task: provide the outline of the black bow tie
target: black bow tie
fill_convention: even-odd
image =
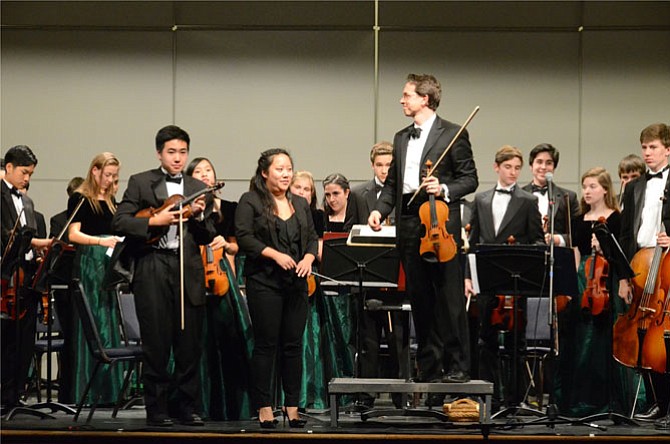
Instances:
[[[168,174],[166,174],[165,178],[166,182],[170,182],[174,183],[179,184],[182,182],[182,177],[181,175],[173,177]]]
[[[513,188],[509,190],[500,188],[496,188],[495,191],[496,192],[505,194],[512,195],[513,191]]]
[[[22,199],[23,195],[17,188],[13,187],[11,188],[10,189],[10,193]]]
[[[648,180],[656,178],[662,178],[663,174],[669,167],[665,166],[667,167],[664,168],[660,171],[656,173],[652,173],[649,171],[648,170],[645,174],[646,180]]]
[[[409,129],[409,137],[412,139],[419,138],[421,133],[421,128],[413,126]]]
[[[537,185],[531,183],[532,193],[540,192],[543,196],[544,195],[547,193],[548,188],[547,186],[541,187]]]
[[[375,192],[378,193],[382,190],[383,186],[384,185],[380,185],[376,183],[375,184]]]

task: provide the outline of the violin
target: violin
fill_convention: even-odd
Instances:
[[[1,290],[2,298],[0,298],[0,313],[2,314],[2,318],[7,318],[13,320],[17,320],[17,302],[16,304],[19,289],[24,285],[24,273],[22,267],[17,267],[10,279],[2,279],[1,284]],[[26,313],[26,309],[24,307],[19,314],[18,319],[23,319]]]
[[[491,325],[502,331],[512,331],[516,328],[518,332],[525,328],[523,314],[523,309],[516,307],[516,316],[514,312],[516,303],[514,295],[495,295],[498,300],[498,305],[492,310],[491,317]],[[506,242],[510,245],[514,245],[516,242],[514,236],[509,236]],[[515,319],[522,322],[515,322]]]
[[[185,209],[183,216],[184,220],[192,216],[192,212],[190,204],[202,195],[216,191],[225,186],[225,181],[219,181],[213,185],[200,190],[187,197],[185,197],[179,194],[175,194],[166,199],[162,205],[158,208],[150,207],[141,210],[136,213],[134,217],[141,218],[150,218],[159,213],[167,209],[171,211],[177,211],[181,208]],[[160,234],[148,240],[149,244],[155,243],[161,238],[163,234]]]
[[[223,254],[224,249],[222,248],[214,250],[208,245],[200,247],[205,273],[205,283],[207,291],[213,295],[221,297],[225,296],[229,292],[230,284],[226,271],[222,268]]]
[[[609,263],[602,255],[597,253],[596,249],[592,248],[591,256],[585,261],[585,271],[587,278],[586,287],[582,295],[581,306],[583,311],[590,312],[593,316],[597,316],[607,309],[609,302],[609,291],[607,287],[607,279],[609,275]],[[603,224],[607,221],[602,217],[598,219],[598,223]]]
[[[425,261],[433,263],[442,262],[447,262],[453,259],[457,251],[456,243],[452,235],[448,233],[446,226],[449,219],[449,211],[448,206],[444,201],[435,199],[435,195],[429,194],[429,200],[421,205],[419,209],[419,215],[422,227],[422,233],[420,247],[420,255]],[[429,160],[427,160],[425,166],[429,172],[433,163]]]
[[[313,296],[316,290],[316,279],[314,274],[310,274],[307,278],[308,290],[308,297],[309,297]]]
[[[17,301],[18,291],[24,284],[24,272],[21,266],[21,261],[20,256],[26,252],[22,250],[22,245],[29,245],[33,235],[29,231],[21,232],[20,228],[20,220],[23,210],[21,210],[9,235],[8,241],[0,259],[1,267],[3,271],[0,281],[0,317],[13,320],[17,320]],[[25,309],[19,313],[18,319],[22,319],[26,313]],[[20,241],[16,242],[18,234],[23,237]]]
[[[613,355],[615,359],[625,366],[636,368],[643,368],[643,361],[649,361],[656,352],[651,345],[646,353],[644,351],[645,336],[654,322],[663,321],[663,317],[667,290],[663,290],[662,283],[667,283],[669,273],[666,259],[667,253],[663,247],[657,245],[656,247],[644,248],[638,251],[633,258],[630,264],[636,275],[632,278],[633,299],[627,313],[619,316],[613,327]],[[644,360],[643,354],[649,354]]]

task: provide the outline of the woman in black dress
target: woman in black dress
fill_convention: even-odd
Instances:
[[[317,254],[318,242],[309,206],[304,198],[291,195],[289,189],[293,174],[293,163],[287,151],[278,148],[267,150],[262,153],[249,191],[240,198],[235,218],[236,234],[241,253],[246,255],[244,274],[246,278],[247,298],[254,331],[255,342],[252,360],[252,395],[259,412],[259,421],[262,428],[274,428],[277,421],[273,418],[271,389],[275,354],[279,355],[279,373],[284,391],[284,403],[283,414],[288,417],[290,427],[303,427],[305,422],[299,418],[298,407],[300,395],[302,355],[302,340],[307,314],[307,278]]]

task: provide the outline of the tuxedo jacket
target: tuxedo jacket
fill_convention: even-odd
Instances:
[[[475,191],[478,185],[478,176],[467,131],[463,131],[440,163],[434,175],[439,179],[440,184],[446,184],[449,191],[449,208],[450,212],[447,227],[448,232],[453,235],[459,246],[461,241],[460,202],[461,198]],[[383,219],[387,217],[395,207],[397,222],[402,214],[402,201],[405,165],[410,131],[413,123],[397,133],[394,138],[393,159],[383,189],[375,207],[381,214]],[[438,159],[449,145],[460,127],[437,116],[429,132],[421,157],[421,165],[425,164],[426,160],[430,160],[435,164]],[[420,192],[415,200],[418,204],[427,201],[428,197],[425,192]]]
[[[622,202],[623,208],[621,219],[621,228],[619,238],[620,246],[630,261],[638,250],[637,235],[641,225],[642,217],[642,212],[645,202],[645,196],[647,181],[644,175],[626,185],[623,198]],[[666,233],[670,232],[670,174],[664,188],[664,193],[665,199],[662,209],[662,219]]]
[[[0,180],[0,216],[1,236],[0,254],[4,254],[5,248],[9,240],[10,236],[18,217],[10,189],[6,184],[4,180]],[[21,237],[20,233],[25,233],[27,237],[46,237],[46,230],[43,216],[35,211],[33,201],[25,194],[22,198],[24,203],[24,211],[26,219],[26,225],[22,228],[17,229],[16,243]],[[11,254],[16,257],[11,257],[3,258],[3,275],[11,271],[12,265],[16,263],[19,244],[14,244]],[[20,247],[23,249],[22,254],[30,248],[27,244]],[[33,267],[29,267],[29,271],[33,272],[37,265],[33,263]]]
[[[122,201],[118,206],[112,222],[112,230],[114,234],[126,236],[128,242],[126,246],[131,254],[138,258],[151,252],[154,247],[147,242],[167,232],[167,227],[149,227],[149,218],[139,218],[134,215],[139,211],[151,207],[159,209],[168,197],[165,176],[161,169],[157,168],[137,174],[131,176]],[[201,222],[192,217],[184,225],[184,233],[183,240],[185,291],[191,303],[195,305],[201,305],[205,303],[205,288],[204,269],[199,246],[207,244],[215,237],[216,231],[211,217],[205,217]],[[204,183],[189,176],[183,175],[183,189],[185,198],[206,187]],[[206,216],[211,215],[212,208],[210,204],[206,209]]]
[[[358,219],[355,223],[359,224],[367,224],[367,220],[371,211],[374,210],[377,201],[376,182],[374,178],[371,181],[357,186],[352,189],[352,193],[354,194],[357,207]]]
[[[570,237],[570,228],[567,222],[579,214],[579,201],[575,192],[561,187],[554,184],[553,186],[555,205],[554,232],[561,235],[569,247],[572,243]],[[523,187],[524,190],[532,194],[532,182]],[[566,203],[566,195],[569,202],[569,207]],[[550,228],[549,222],[546,229]]]
[[[537,197],[525,191],[519,187],[515,186],[497,235],[494,228],[492,204],[495,193],[495,188],[476,194],[472,211],[470,242],[472,246],[481,243],[505,244],[510,236],[514,236],[516,244],[543,244],[544,240],[541,218],[538,208],[538,201]]]
[[[275,261],[261,255],[262,251],[267,247],[279,250],[279,241],[278,234],[274,220],[269,218],[260,196],[256,191],[249,191],[242,195],[239,201],[235,215],[235,225],[236,239],[241,252],[246,255],[244,271],[244,276],[251,276],[262,271],[267,275],[272,275],[277,266]],[[297,220],[299,226],[301,255],[312,253],[316,259],[318,255],[318,238],[314,226],[311,210],[306,200],[300,196],[290,195],[290,200],[295,211],[294,216]]]

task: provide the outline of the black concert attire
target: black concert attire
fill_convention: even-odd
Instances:
[[[143,378],[145,406],[149,422],[164,423],[168,416],[168,391],[175,387],[180,419],[187,422],[200,406],[200,386],[199,367],[202,348],[203,324],[206,307],[204,268],[199,246],[209,244],[216,235],[211,218],[207,217],[211,212],[211,204],[207,206],[204,217],[192,217],[184,222],[183,248],[184,304],[184,329],[181,328],[180,285],[180,261],[177,225],[166,227],[149,227],[149,218],[134,217],[137,212],[150,207],[160,208],[165,200],[172,194],[192,195],[206,187],[204,183],[189,176],[183,176],[181,181],[167,183],[164,169],[158,168],[131,176],[126,190],[112,222],[112,229],[117,234],[126,236],[127,248],[135,260],[131,289],[135,297],[136,309],[140,324],[144,354]],[[172,353],[175,363],[172,375],[167,367]],[[158,236],[159,241],[147,243]]]
[[[103,289],[102,282],[110,262],[108,247],[97,245],[81,245],[77,244],[72,277],[80,280],[100,334],[102,345],[107,348],[117,347],[121,344],[119,312],[115,291]],[[75,402],[79,402],[97,362],[90,353],[78,315],[74,312],[71,316],[66,313],[61,324],[69,323],[65,328],[65,354],[69,361],[66,365],[64,373],[70,390],[69,399]],[[82,194],[75,192],[68,200],[68,217],[72,216],[80,201],[84,199],[83,203],[72,219],[72,223],[80,223],[80,232],[91,236],[104,237],[111,235],[112,210],[104,200],[99,200],[100,214]],[[85,404],[92,404],[96,402],[101,405],[115,403],[122,385],[124,366],[105,366],[100,370],[101,376],[92,382]]]
[[[235,217],[235,228],[240,252],[246,255],[244,274],[246,278],[247,299],[254,330],[254,346],[251,369],[252,375],[252,397],[256,409],[273,405],[272,387],[275,358],[279,352],[279,373],[285,396],[284,406],[298,406],[300,395],[302,356],[302,341],[307,315],[307,281],[295,275],[295,270],[284,270],[273,260],[262,256],[262,251],[268,247],[289,255],[298,263],[308,252],[316,257],[318,253],[318,241],[309,207],[305,199],[298,196],[287,195],[296,211],[286,221],[268,212],[257,192],[251,191],[241,195]]]
[[[636,253],[643,248],[655,246],[655,233],[653,237],[653,245],[650,241],[647,245],[640,245],[638,237],[647,217],[654,221],[662,220],[666,233],[670,232],[670,176],[667,165],[663,170],[662,176],[647,179],[644,175],[626,185],[622,202],[621,229],[619,242],[629,261],[633,259]],[[652,371],[648,373],[650,377],[645,376],[644,380],[648,406],[654,407],[654,393],[660,417],[667,414],[670,402],[670,375],[657,373]],[[654,202],[660,204],[661,197],[665,197],[660,214],[655,210]]]
[[[555,214],[554,221],[554,233],[560,235],[565,243],[561,246],[571,246],[569,223],[572,218],[576,217],[579,212],[579,202],[575,192],[553,184],[554,202],[555,202],[554,209]],[[548,186],[540,187],[531,182],[523,187],[523,190],[533,194],[538,198],[538,207],[547,232],[550,228],[550,222],[544,218],[549,216]]]
[[[506,190],[498,187],[476,194],[472,211],[470,244],[472,249],[477,244],[506,244],[510,236],[514,237],[516,244],[544,244],[542,224],[537,205],[537,198],[516,185]],[[521,376],[517,381],[517,395],[505,388],[505,380],[500,368],[499,355],[499,335],[500,327],[491,322],[492,313],[499,304],[499,300],[494,294],[482,293],[476,296],[480,315],[479,352],[479,375],[481,379],[494,382],[493,404],[499,404],[504,391],[504,398],[509,402],[522,399],[524,389]],[[520,351],[525,350],[525,329],[519,329],[517,339],[517,346]],[[513,331],[505,334],[504,345],[507,350],[513,351],[514,337]],[[524,319],[519,320],[521,325],[525,325],[525,298],[517,298],[519,305],[524,312]],[[520,365],[517,360],[517,369],[523,369]],[[523,375],[522,371],[518,371],[518,375]]]
[[[33,353],[35,335],[37,304],[41,295],[29,289],[38,266],[36,261],[37,253],[29,246],[32,238],[46,238],[46,229],[43,216],[40,222],[32,200],[4,180],[0,180],[1,194],[1,238],[0,253],[4,254],[12,230],[20,214],[16,207],[23,209],[13,245],[7,256],[2,258],[2,280],[13,281],[17,267],[23,269],[23,286],[17,285],[13,303],[19,302],[24,315],[17,320],[9,318],[9,313],[2,313],[1,324],[1,400],[2,406],[8,408],[17,406],[20,397],[24,391]],[[8,296],[3,293],[3,299]]]
[[[403,311],[395,310],[391,311],[381,310],[369,311],[366,308],[360,327],[361,343],[362,349],[359,355],[361,363],[361,377],[368,378],[376,378],[383,377],[407,379],[410,377],[409,370],[409,314]],[[368,215],[374,208],[383,185],[379,185],[376,178],[353,189],[352,193],[356,196],[356,201],[358,205],[359,224],[366,224]],[[376,299],[385,305],[396,306],[401,306],[406,299],[405,293],[387,289],[383,291],[374,289],[368,289],[365,296],[366,300]],[[388,347],[389,359],[387,367],[381,372],[379,356],[383,333]],[[361,401],[368,406],[372,406],[374,402],[374,397],[366,393],[361,395]],[[394,403],[399,408],[402,397],[397,394],[393,394]]]
[[[411,302],[418,343],[417,360],[419,381],[440,381],[443,374],[469,373],[470,363],[469,339],[463,287],[463,276],[458,258],[445,263],[428,263],[422,259],[419,253],[422,226],[418,214],[419,206],[428,200],[428,196],[422,191],[408,208],[407,203],[415,190],[404,191],[405,184],[420,183],[420,170],[416,169],[416,177],[405,178],[405,168],[409,152],[417,148],[421,151],[419,165],[424,165],[427,159],[434,164],[456,134],[460,127],[436,116],[431,126],[422,129],[422,135],[417,142],[410,142],[410,132],[414,127],[414,123],[395,134],[393,145],[393,160],[383,188],[375,207],[384,219],[395,209],[397,233],[397,244],[406,276],[407,295]],[[435,171],[440,183],[448,187],[448,201],[450,213],[447,229],[461,248],[460,198],[476,190],[478,183],[477,173],[467,131],[463,131]],[[423,125],[429,126],[430,120]]]

